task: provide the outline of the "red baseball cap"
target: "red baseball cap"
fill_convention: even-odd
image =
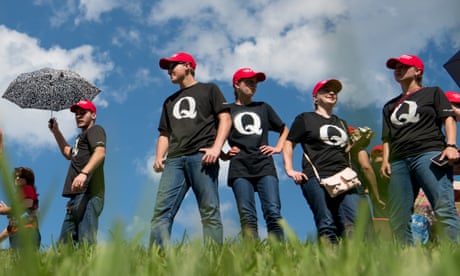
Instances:
[[[460,93],[452,91],[446,91],[445,94],[448,99],[451,103],[460,103]]]
[[[423,72],[424,70],[424,65],[422,60],[418,57],[414,55],[409,55],[405,54],[397,58],[391,58],[387,60],[386,65],[387,67],[391,69],[395,69],[397,63],[399,63],[410,66],[413,66],[417,68]]]
[[[356,129],[352,126],[348,126],[348,130],[350,134],[351,133]]]
[[[380,156],[383,154],[383,145],[380,144],[375,146],[371,149],[371,157]]]
[[[94,104],[91,101],[87,100],[80,100],[79,102],[75,104],[70,107],[70,111],[74,113],[76,112],[77,108],[82,108],[80,109],[88,110],[94,113],[96,113],[96,108]]]
[[[168,70],[169,68],[169,64],[179,62],[190,63],[192,68],[195,69],[196,67],[196,63],[193,57],[189,54],[185,52],[180,52],[176,53],[170,57],[165,58],[161,58],[159,62],[159,66],[163,69]]]
[[[256,72],[252,70],[254,69],[248,68],[240,68],[234,73],[233,78],[233,84],[239,83],[238,82],[242,79],[246,79],[256,77],[258,82],[262,82],[266,79],[266,75],[262,72]]]
[[[323,88],[325,87],[329,91],[335,91],[333,92],[338,93],[341,91],[342,87],[342,86],[341,82],[335,79],[330,79],[328,80],[323,80],[317,83],[314,88],[312,94],[314,96]]]

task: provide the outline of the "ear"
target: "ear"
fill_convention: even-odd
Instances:
[[[96,119],[96,113],[92,112],[91,113],[91,119],[94,120]]]

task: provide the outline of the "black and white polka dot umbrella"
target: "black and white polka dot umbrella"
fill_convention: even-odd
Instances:
[[[69,108],[72,105],[83,99],[92,100],[101,90],[75,72],[68,70],[61,70],[49,68],[44,68],[39,70],[21,74],[14,80],[10,84],[4,93],[2,97],[16,104],[22,108],[31,108],[57,111]]]

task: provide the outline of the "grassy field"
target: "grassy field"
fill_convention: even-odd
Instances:
[[[83,246],[78,247],[54,245],[50,248],[38,250],[27,248],[20,251],[0,250],[0,275],[28,276],[35,275],[62,275],[66,276],[79,275],[228,275],[311,275],[315,276],[354,275],[414,275],[421,276],[426,275],[455,276],[460,275],[460,251],[458,246],[447,243],[425,246],[401,247],[388,240],[377,238],[373,241],[364,238],[365,226],[359,223],[352,239],[341,241],[337,246],[321,243],[300,241],[294,233],[285,225],[286,241],[281,242],[269,240],[260,241],[242,240],[228,240],[221,245],[203,243],[199,240],[175,243],[164,249],[156,247],[149,249],[138,240],[127,240],[122,234],[121,227],[114,225],[111,240],[93,247]],[[14,201],[14,188],[11,182],[11,171],[0,157],[0,175],[10,200]]]
[[[174,244],[164,249],[154,247],[150,250],[136,241],[127,241],[122,237],[114,234],[112,240],[94,247],[81,246],[77,248],[70,246],[61,246],[38,251],[30,249],[16,252],[9,250],[0,251],[0,275],[170,275],[338,275],[420,275],[460,275],[460,252],[458,247],[448,243],[429,246],[400,247],[389,241],[376,240],[371,242],[358,237],[344,241],[336,246],[300,241],[287,228],[287,241],[281,242],[268,240],[262,241],[226,241],[223,245],[203,244],[200,240]]]

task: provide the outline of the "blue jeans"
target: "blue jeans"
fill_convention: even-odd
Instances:
[[[173,221],[188,190],[191,188],[195,195],[197,201],[203,227],[203,235],[205,240],[210,239],[218,243],[223,243],[223,230],[220,211],[218,189],[218,179],[219,163],[204,166],[201,162],[203,154],[202,152],[196,154],[166,159],[164,168],[159,185],[151,224],[150,245],[155,243],[163,247],[165,240],[169,240],[171,233]]]
[[[405,244],[413,244],[413,240],[410,227],[411,216],[413,212],[414,202],[420,188],[422,188],[430,203],[435,214],[437,221],[442,228],[444,235],[450,240],[458,243],[460,235],[460,218],[457,213],[454,200],[452,166],[438,166],[432,163],[429,159],[440,152],[432,151],[391,163],[391,177],[389,187],[389,201],[390,223],[395,239]]]
[[[256,208],[255,197],[255,191],[259,194],[262,209],[267,228],[268,234],[273,236],[278,239],[284,239],[284,233],[278,222],[282,219],[280,212],[281,207],[278,178],[274,176],[262,176],[264,177],[252,178],[236,178],[233,182],[232,187],[237,204],[243,236],[248,236],[257,239],[259,238],[258,233]]]
[[[65,243],[72,241],[74,244],[82,242],[85,242],[89,244],[96,244],[96,240],[98,227],[98,219],[103,209],[104,203],[103,198],[86,194],[79,194],[69,200],[66,207],[66,214],[62,226],[59,241]]]
[[[357,193],[356,188],[352,190],[333,198],[331,198],[325,189],[320,185],[319,180],[315,177],[310,177],[306,182],[300,185],[303,194],[308,203],[313,214],[319,238],[324,238],[333,244],[337,243],[337,238],[342,238],[351,235],[354,229],[357,217],[358,209],[361,200],[361,196]]]

